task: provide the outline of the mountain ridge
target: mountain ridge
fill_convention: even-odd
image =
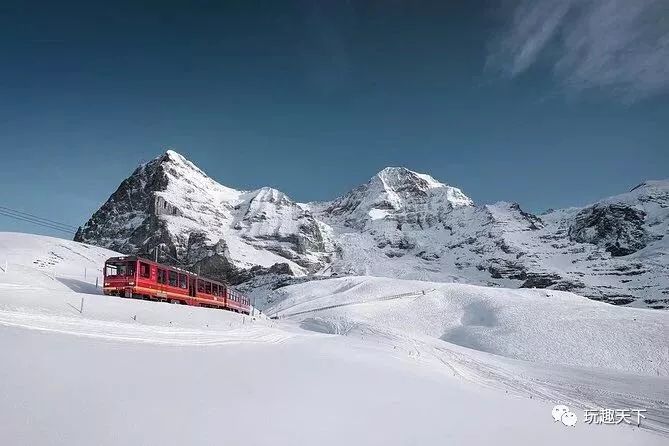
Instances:
[[[554,210],[538,215],[524,211],[517,203],[507,202],[477,205],[458,188],[403,167],[386,167],[370,178],[368,182],[329,202],[298,203],[276,188],[265,187],[245,192],[221,185],[176,151],[170,150],[136,169],[76,234],[74,239],[126,253],[151,253],[158,249],[163,261],[204,269],[218,278],[251,287],[286,276],[313,278],[328,275],[368,275],[513,287],[544,287],[566,290],[615,304],[666,308],[669,304],[668,258],[669,252],[669,180],[646,180],[629,191],[582,207]]]

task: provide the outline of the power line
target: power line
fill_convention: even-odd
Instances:
[[[16,220],[27,222],[40,226],[69,234],[73,234],[75,232],[70,230],[65,229],[32,219],[10,214],[4,211],[0,210],[0,215],[12,218]]]
[[[13,219],[30,223],[53,230],[58,231],[69,234],[74,234],[75,230],[69,229],[65,226],[61,226],[58,224],[49,223],[46,219],[42,219],[38,217],[35,218],[21,215],[4,210],[6,208],[0,208],[0,215],[8,217]]]
[[[35,219],[46,223],[51,224],[62,227],[64,229],[77,230],[78,227],[67,224],[41,217],[25,212],[17,210],[3,206],[0,206],[0,210],[8,212],[21,216],[28,218]]]

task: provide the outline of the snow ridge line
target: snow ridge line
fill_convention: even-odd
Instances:
[[[274,319],[290,317],[311,313],[318,312],[340,307],[365,304],[365,303],[376,302],[398,299],[409,297],[419,297],[435,291],[437,288],[417,291],[380,297],[357,302],[350,302],[331,305],[323,307],[286,314],[279,315],[278,311],[269,318]]]

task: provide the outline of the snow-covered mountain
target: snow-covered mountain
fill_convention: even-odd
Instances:
[[[539,216],[523,211],[518,204],[502,202],[490,205],[477,205],[459,189],[403,167],[386,167],[367,182],[332,202],[300,204],[274,188],[263,188],[249,192],[235,190],[217,183],[178,153],[170,151],[137,169],[78,232],[75,239],[126,253],[153,253],[159,244],[162,260],[199,269],[236,283],[247,281],[248,288],[275,281],[276,277],[305,276],[303,280],[333,275],[366,275],[498,286],[568,290],[585,296],[615,304],[667,308],[669,302],[669,181],[648,181],[627,193],[606,199],[585,207],[551,211]]]
[[[94,244],[125,253],[153,254],[158,245],[160,260],[197,267],[234,281],[244,280],[244,272],[256,266],[256,272],[269,271],[298,275],[314,272],[327,262],[333,246],[326,228],[309,211],[278,190],[266,187],[252,192],[240,191],[226,187],[214,181],[188,160],[169,149],[165,154],[137,168],[120,186],[75,236],[75,240]]]

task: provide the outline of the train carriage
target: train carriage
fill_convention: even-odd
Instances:
[[[104,294],[132,298],[139,298],[149,300],[225,309],[246,314],[250,314],[250,301],[244,294],[227,285],[175,267],[165,265],[146,259],[134,256],[112,257],[106,261],[104,271]]]

